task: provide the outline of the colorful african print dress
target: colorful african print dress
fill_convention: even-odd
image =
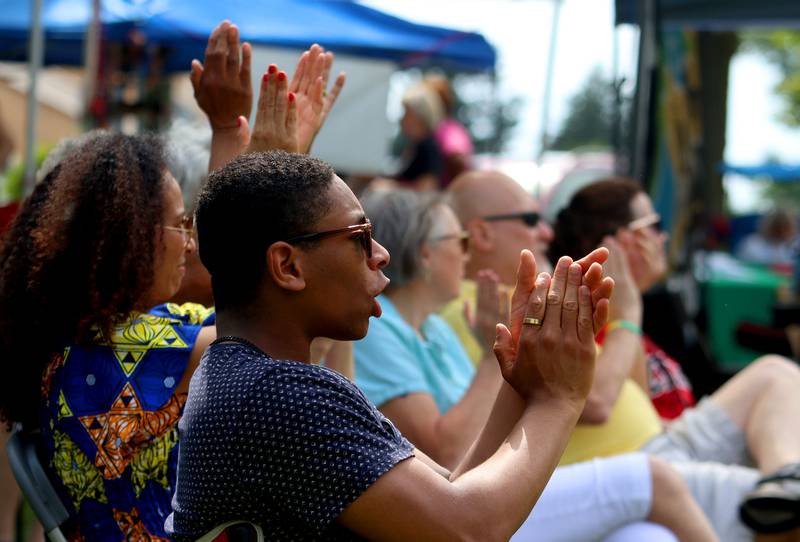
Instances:
[[[176,480],[178,424],[187,394],[174,392],[185,372],[191,351],[201,327],[214,324],[214,311],[195,304],[157,306],[148,313],[134,313],[126,322],[115,327],[110,341],[104,340],[98,330],[94,346],[70,345],[50,363],[44,375],[42,390],[44,401],[42,429],[52,480],[71,516],[64,530],[70,540],[104,541],[156,541],[165,539],[164,521],[171,511],[171,500]]]

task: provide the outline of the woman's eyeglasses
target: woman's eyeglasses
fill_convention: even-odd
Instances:
[[[630,230],[634,231],[643,229],[648,227],[652,227],[657,231],[662,231],[662,221],[661,216],[657,213],[651,213],[630,222],[627,227]]]
[[[173,226],[161,225],[161,229],[177,232],[181,234],[185,243],[188,245],[190,239],[192,238],[194,230],[193,226],[193,216],[189,215],[184,215],[181,219],[180,226]]]
[[[484,221],[491,221],[516,220],[520,220],[530,227],[535,227],[541,219],[540,213],[531,211],[529,212],[524,212],[505,214],[491,215],[482,217]]]
[[[372,258],[372,224],[367,220],[366,222],[332,230],[309,233],[293,237],[285,241],[290,244],[313,241],[327,237],[343,234],[352,234],[354,238],[359,241],[368,258]]]
[[[453,234],[450,234],[437,237],[430,239],[430,242],[436,242],[449,239],[457,239],[460,243],[460,247],[463,253],[468,253],[469,249],[469,232],[464,231]]]

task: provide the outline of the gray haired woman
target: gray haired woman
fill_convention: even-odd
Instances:
[[[449,469],[456,465],[485,423],[502,379],[498,366],[489,347],[487,359],[474,368],[455,333],[436,312],[459,295],[467,254],[469,240],[453,212],[441,198],[407,190],[369,191],[362,199],[363,207],[373,223],[373,237],[393,255],[384,272],[392,281],[380,299],[384,316],[371,323],[367,337],[355,344],[356,382],[367,395],[398,427],[419,448]],[[488,317],[476,318],[488,328],[479,332],[481,336],[494,337],[494,327],[500,319],[496,276],[487,271],[479,281],[483,295],[477,310]]]

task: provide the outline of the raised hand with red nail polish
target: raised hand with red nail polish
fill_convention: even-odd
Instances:
[[[325,52],[321,46],[314,44],[300,57],[289,85],[289,90],[295,93],[297,101],[298,121],[298,145],[300,152],[308,153],[315,138],[321,128],[340,93],[345,83],[345,75],[342,71],[337,77],[330,91],[326,91],[334,57],[332,52]]]
[[[257,107],[255,121],[252,131],[249,145],[246,152],[262,152],[277,149],[293,152],[299,152],[297,130],[297,100],[294,93],[288,91],[288,79],[285,72],[281,71],[274,65],[270,65],[267,72],[263,75]]]

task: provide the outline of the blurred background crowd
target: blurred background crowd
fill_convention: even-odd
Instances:
[[[663,246],[663,262],[645,259],[652,276],[640,279],[632,262],[632,281],[641,293],[641,315],[632,318],[647,341],[649,371],[641,379],[662,419],[672,419],[767,353],[800,359],[800,7],[793,0],[682,3],[675,0],[436,0],[424,2],[285,0],[254,2],[79,0],[0,0],[0,227],[7,227],[24,199],[48,172],[47,154],[62,141],[97,128],[131,134],[162,133],[171,170],[182,189],[186,209],[190,211],[208,169],[213,133],[195,99],[189,73],[192,59],[202,59],[209,34],[223,18],[237,23],[242,41],[250,42],[255,71],[272,63],[292,67],[301,51],[315,42],[336,53],[335,72],[347,72],[347,82],[314,144],[314,154],[328,162],[363,201],[382,245],[391,244],[392,236],[374,217],[409,213],[414,204],[385,195],[401,189],[427,194],[449,193],[452,227],[436,240],[462,235],[464,255],[483,238],[468,225],[477,215],[457,198],[470,190],[470,174],[492,171],[498,185],[514,180],[513,201],[536,201],[524,210],[500,206],[478,216],[501,228],[510,217],[532,229],[538,257],[569,255],[578,258],[621,229],[650,231],[647,247]],[[480,356],[492,345],[459,319],[464,299],[448,312],[446,305],[458,297],[461,278],[511,285],[510,278],[480,276],[472,253],[462,273],[415,291],[414,274],[392,277],[391,302],[422,305],[435,298],[424,316],[440,310],[460,337],[472,361],[455,397],[436,397],[436,419],[466,396],[470,380],[481,376]],[[607,207],[580,207],[573,197],[590,189],[598,180],[625,177],[639,183]],[[430,446],[429,455],[448,461],[465,442],[442,443],[405,418],[411,406],[393,405],[400,429]],[[206,277],[190,265],[176,300],[213,305]],[[355,347],[355,382],[390,402],[363,360],[372,347],[369,338]],[[578,221],[583,212],[609,215],[601,225]],[[636,241],[622,236],[620,249],[635,254]],[[636,208],[637,193],[646,197],[646,209]],[[13,528],[2,527],[0,541],[10,538]],[[488,192],[479,196],[486,203],[499,195]],[[583,246],[572,237],[589,238],[600,234]],[[0,526],[14,524],[14,518],[0,518]],[[609,197],[598,187],[592,198]],[[394,226],[412,232],[415,223]],[[255,96],[261,79],[253,77]],[[659,377],[671,382],[659,389]]]

